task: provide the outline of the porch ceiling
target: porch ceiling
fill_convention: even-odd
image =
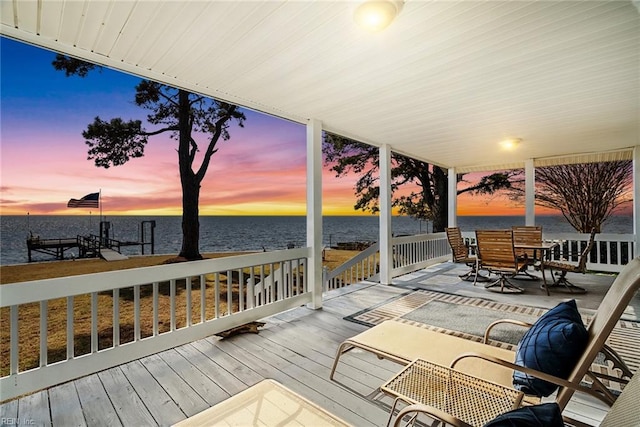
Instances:
[[[351,17],[356,2],[334,1],[233,1],[17,0],[0,2],[1,33],[7,36],[299,122],[312,118],[321,120],[327,130],[377,145],[388,143],[396,151],[445,166],[471,170],[486,166],[520,166],[526,159],[615,150],[638,145],[640,109],[640,14],[630,1],[406,1],[396,21],[381,34],[368,34],[356,28]],[[513,152],[501,151],[497,142],[507,137],[523,138],[523,143]]]

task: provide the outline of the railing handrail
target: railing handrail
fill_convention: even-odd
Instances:
[[[0,285],[0,307],[4,307],[90,293],[160,282],[206,274],[212,271],[231,270],[241,268],[254,264],[277,262],[298,258],[308,257],[310,249],[306,248],[265,252],[204,260],[98,273],[7,284]]]
[[[334,278],[338,275],[348,270],[352,267],[363,261],[367,258],[373,255],[379,251],[379,244],[380,243],[376,242],[363,251],[357,254],[353,257],[335,269],[328,272],[327,280],[330,280]]]

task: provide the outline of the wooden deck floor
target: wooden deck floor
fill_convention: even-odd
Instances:
[[[0,406],[1,424],[76,426],[125,426],[170,425],[200,412],[266,378],[274,379],[356,426],[378,426],[386,424],[391,399],[372,395],[380,385],[400,369],[399,365],[376,358],[369,353],[353,351],[341,359],[334,382],[328,379],[337,346],[346,338],[365,330],[365,326],[342,320],[345,316],[379,303],[406,291],[406,287],[386,286],[362,283],[329,293],[321,311],[301,307],[268,319],[259,334],[246,334],[223,340],[210,337],[11,401]],[[582,420],[594,425],[604,416],[603,407],[597,402],[574,398],[568,410]]]

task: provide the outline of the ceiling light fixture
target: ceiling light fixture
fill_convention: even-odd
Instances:
[[[511,150],[518,146],[522,141],[522,139],[520,138],[509,138],[509,139],[502,140],[500,144],[504,149]]]
[[[356,8],[354,15],[354,19],[358,26],[370,32],[378,32],[390,25],[393,20],[399,13],[403,4],[403,0],[366,0]]]

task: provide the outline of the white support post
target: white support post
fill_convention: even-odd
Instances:
[[[387,285],[392,283],[392,273],[393,263],[392,242],[391,219],[392,213],[391,190],[391,147],[385,144],[379,148],[380,174],[380,198],[379,203],[380,209],[379,216],[380,238],[379,236],[380,258],[380,283]]]
[[[306,219],[307,227],[307,247],[311,248],[310,256],[307,268],[307,283],[312,293],[312,300],[309,308],[316,309],[322,308],[322,291],[323,287],[322,278],[322,251],[323,247],[322,234],[322,125],[319,120],[311,119],[307,125],[307,215]]]
[[[447,213],[448,217],[448,227],[457,227],[457,174],[455,168],[448,168],[448,209]]]
[[[633,230],[635,238],[634,256],[636,257],[640,256],[640,183],[640,145],[634,146],[633,155]]]
[[[533,159],[529,159],[525,161],[525,225],[530,226],[535,226],[535,168]]]

